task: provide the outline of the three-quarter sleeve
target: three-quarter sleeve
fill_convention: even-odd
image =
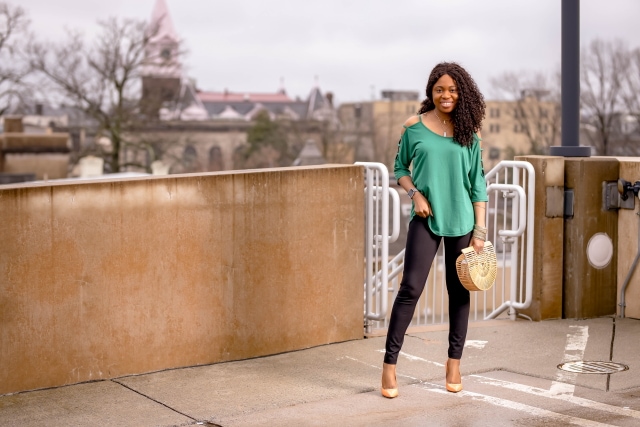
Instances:
[[[410,141],[408,135],[408,129],[405,129],[398,143],[398,149],[394,165],[394,174],[397,181],[404,176],[411,176],[411,172],[409,168],[412,160],[412,150]]]
[[[471,202],[484,202],[488,201],[486,186],[482,161],[482,150],[480,147],[480,140],[477,136],[471,148],[471,165],[469,174],[469,178],[471,183]]]

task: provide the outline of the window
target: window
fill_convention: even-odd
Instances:
[[[519,124],[515,124],[514,127],[513,131],[516,133],[523,133],[527,132],[527,126],[525,125]]]
[[[189,145],[185,147],[182,158],[185,172],[196,172],[198,169],[197,161],[198,159],[196,150],[193,146]]]
[[[547,118],[548,116],[548,110],[544,108],[540,107],[539,112],[540,117],[543,118]]]
[[[523,113],[519,108],[515,108],[513,114],[514,118],[519,118],[523,117]]]
[[[500,131],[500,125],[498,124],[490,124],[489,131],[492,133],[499,133]]]
[[[500,157],[500,149],[496,147],[491,147],[489,150],[489,159],[494,160],[499,159]]]
[[[499,118],[500,116],[500,109],[498,108],[491,108],[490,111],[490,117],[493,118]]]
[[[223,161],[221,148],[218,146],[213,146],[209,151],[209,171],[219,171],[223,170]]]
[[[539,131],[542,133],[547,133],[548,131],[548,124],[539,123]]]
[[[160,53],[161,57],[165,60],[169,60],[171,57],[171,49],[169,48],[163,48]]]

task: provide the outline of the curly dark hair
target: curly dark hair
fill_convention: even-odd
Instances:
[[[451,121],[454,127],[454,141],[463,146],[470,146],[473,141],[473,134],[480,130],[481,123],[485,115],[485,104],[484,99],[475,82],[466,70],[458,64],[453,62],[443,62],[436,65],[429,76],[426,88],[426,97],[422,102],[418,114],[422,114],[435,109],[435,105],[431,98],[434,86],[438,79],[444,75],[449,75],[454,81],[457,87],[459,96],[455,109],[451,112]]]

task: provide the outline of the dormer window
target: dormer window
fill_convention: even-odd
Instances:
[[[165,60],[169,60],[171,57],[171,49],[169,48],[163,48],[160,53],[161,57]]]

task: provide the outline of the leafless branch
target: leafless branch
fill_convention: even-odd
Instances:
[[[21,59],[22,48],[29,36],[28,31],[29,21],[24,10],[19,7],[13,7],[4,2],[0,2],[0,115],[27,102],[32,92],[24,79],[30,74],[26,62]]]
[[[624,108],[625,91],[623,81],[630,71],[632,64],[628,49],[624,43],[618,40],[609,42],[598,39],[582,50],[581,59],[581,107],[584,123],[587,129],[592,129],[586,133],[599,154],[604,155],[610,154],[610,145],[612,138],[620,119],[620,115],[625,113]]]
[[[141,93],[140,72],[145,61],[149,60],[148,49],[149,41],[156,33],[157,29],[151,28],[143,22],[129,19],[109,18],[98,23],[100,31],[93,44],[86,45],[81,34],[69,31],[66,40],[61,43],[32,43],[29,50],[30,63],[34,70],[46,77],[62,101],[81,111],[97,123],[96,133],[110,139],[110,151],[103,154],[107,168],[113,172],[120,171],[122,167],[130,164],[123,159],[122,150],[131,147],[130,130],[149,120],[141,116]]]

